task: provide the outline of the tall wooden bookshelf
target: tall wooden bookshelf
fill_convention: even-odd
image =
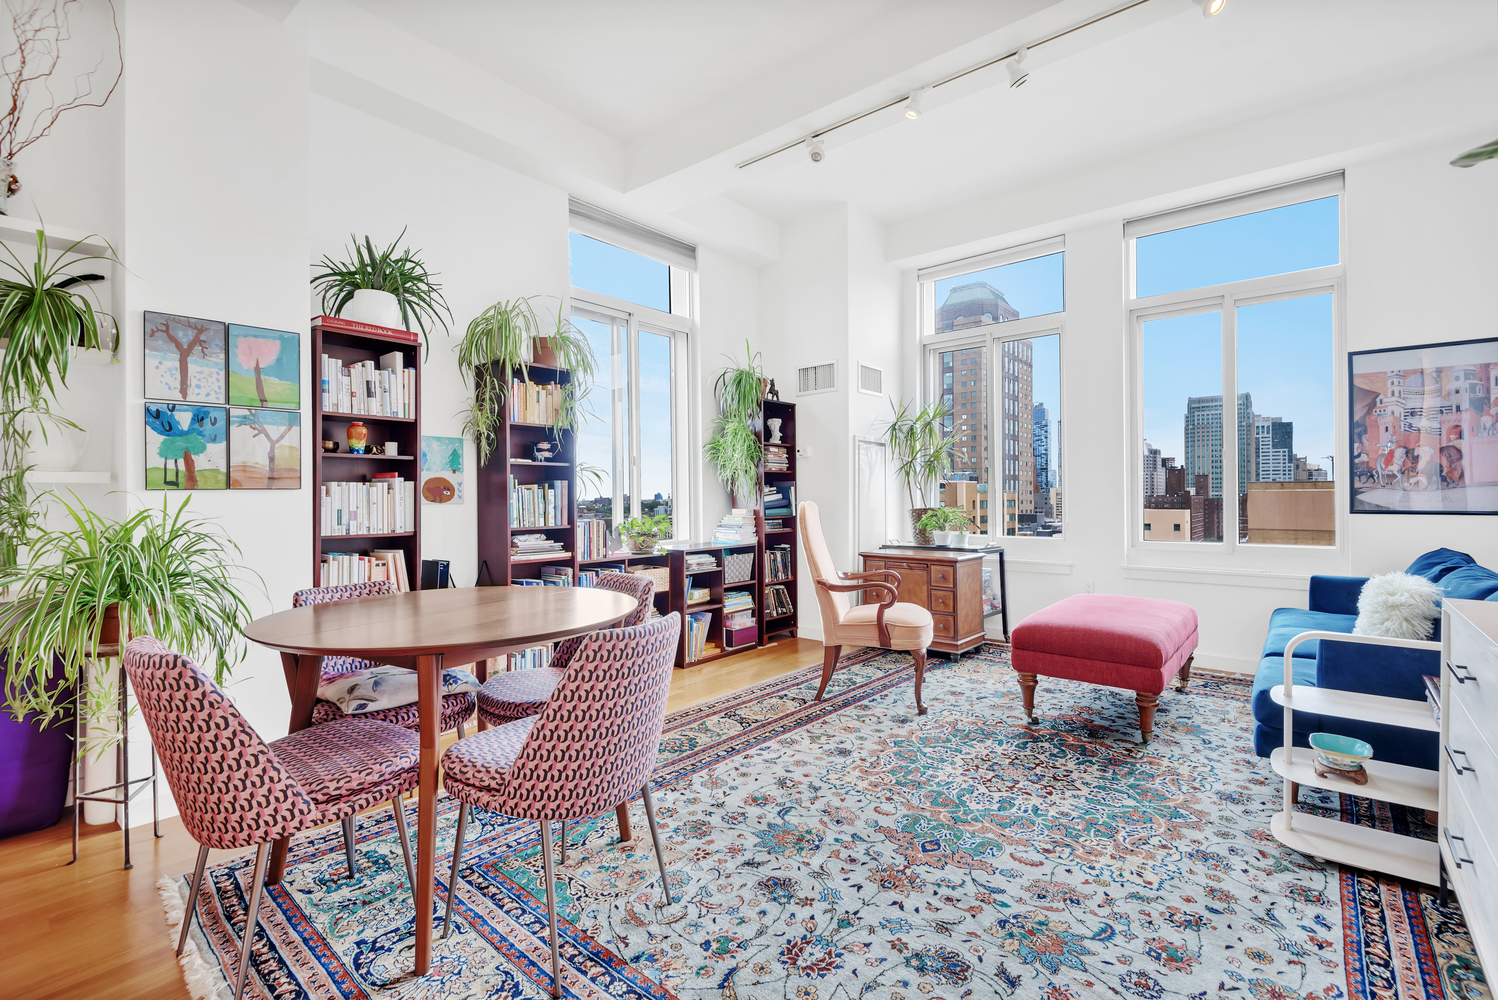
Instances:
[[[780,447],[784,447],[789,466],[784,470],[770,470],[762,461],[759,478],[760,494],[756,505],[759,553],[757,575],[761,581],[759,611],[761,645],[781,636],[797,636],[799,623],[799,602],[796,579],[799,567],[795,502],[800,500],[795,495],[797,462],[796,451],[796,404],[767,399],[762,402],[759,432],[762,445],[771,444],[772,433],[768,420],[780,419]],[[767,486],[790,487],[792,495],[791,513],[766,513],[763,490]],[[767,593],[775,585],[783,585],[783,591],[789,601],[789,612],[772,615]],[[770,553],[778,550],[785,553],[784,559],[788,572],[772,572]],[[767,527],[766,520],[781,524],[778,528]]]
[[[476,488],[479,585],[507,585],[518,579],[538,579],[542,566],[563,566],[572,569],[574,580],[579,567],[576,539],[576,435],[570,429],[554,434],[550,424],[510,419],[512,402],[508,397],[493,453],[478,471]],[[511,481],[524,487],[558,481],[565,481],[567,496],[559,523],[539,526],[512,526]],[[525,534],[540,534],[563,545],[563,551],[535,556],[512,556],[512,537]],[[567,370],[533,364],[528,366],[530,381],[539,385],[569,385],[572,376]],[[556,446],[556,456],[545,461],[536,461],[533,448],[545,440]],[[511,386],[519,372],[503,372],[494,367],[493,374]]]
[[[421,349],[418,333],[325,316],[315,318],[311,325],[310,386],[312,425],[306,443],[312,454],[312,535],[311,586],[320,584],[323,554],[335,552],[366,555],[375,550],[397,549],[403,553],[407,578],[412,589],[419,589],[421,503],[418,495],[407,532],[351,535],[322,535],[321,499],[325,482],[369,482],[372,474],[396,472],[405,480],[419,484],[419,466],[421,394]],[[374,362],[393,351],[401,352],[403,367],[416,369],[412,416],[407,418],[325,411],[322,405],[322,355],[339,358],[345,366],[364,361]],[[355,420],[366,425],[370,447],[390,441],[398,442],[398,456],[349,453],[346,432]],[[323,452],[321,441],[338,442],[338,452]]]

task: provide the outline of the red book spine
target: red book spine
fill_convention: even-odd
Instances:
[[[418,332],[374,325],[332,316],[319,316],[313,318],[312,325],[325,329],[351,333],[378,336],[388,339],[394,339],[414,344],[419,343],[420,336]]]

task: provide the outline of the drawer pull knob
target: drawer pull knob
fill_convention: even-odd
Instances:
[[[1471,766],[1465,751],[1455,750],[1447,743],[1444,748],[1453,768],[1458,776],[1467,772],[1471,772],[1475,773],[1475,769]],[[1462,762],[1458,762],[1457,757],[1462,757]]]
[[[1454,679],[1459,683],[1464,684],[1468,681],[1474,681],[1477,679],[1466,666],[1454,663],[1448,660],[1447,667],[1451,672]]]
[[[1461,869],[1464,864],[1474,864],[1473,860],[1463,856],[1465,849],[1465,838],[1460,836],[1451,834],[1448,828],[1443,828],[1443,833],[1446,839],[1457,869]],[[1463,846],[1460,852],[1455,843],[1460,841]]]

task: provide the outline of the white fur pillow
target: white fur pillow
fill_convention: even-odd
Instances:
[[[1443,592],[1438,585],[1422,577],[1402,572],[1393,572],[1371,577],[1364,585],[1358,598],[1358,614],[1352,634],[1422,640],[1427,640],[1432,633],[1435,619],[1441,613],[1437,603]]]

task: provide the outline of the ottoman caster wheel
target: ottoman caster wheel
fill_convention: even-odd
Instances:
[[[1026,717],[1026,723],[1029,725],[1036,725],[1038,721],[1036,717],[1032,714]]]

